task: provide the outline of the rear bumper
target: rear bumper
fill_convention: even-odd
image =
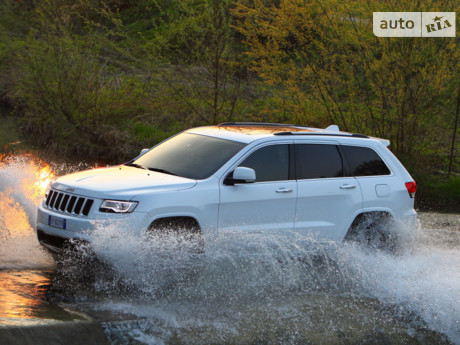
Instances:
[[[409,231],[413,231],[416,229],[417,225],[417,214],[415,210],[414,209],[410,209],[405,212],[404,213],[400,220],[403,225],[407,227]]]

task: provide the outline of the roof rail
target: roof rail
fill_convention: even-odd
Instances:
[[[369,136],[361,134],[351,133],[340,133],[320,132],[278,132],[273,134],[277,136],[292,135],[299,135],[303,136],[307,135],[318,136],[331,136],[348,137],[369,138],[371,138]]]
[[[293,127],[310,128],[312,127],[310,127],[302,125],[289,124],[271,123],[250,122],[226,122],[216,125],[219,126],[261,126],[282,127]]]

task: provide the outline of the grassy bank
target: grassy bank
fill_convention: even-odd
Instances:
[[[453,175],[449,176],[445,173],[431,174],[423,174],[417,173],[413,175],[417,182],[418,187],[416,203],[416,208],[425,211],[432,211],[456,213],[460,213],[460,175]]]

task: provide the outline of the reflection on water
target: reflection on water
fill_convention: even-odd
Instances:
[[[51,283],[51,272],[45,271],[24,270],[22,271],[0,271],[0,311],[0,324],[7,325],[21,325],[33,323],[34,324],[46,321],[52,319],[61,321],[81,319],[81,317],[67,312],[56,305],[46,302],[46,294]]]
[[[26,272],[10,272],[0,271],[0,298],[3,302],[0,306],[0,318],[35,317],[40,315],[40,305],[42,305],[45,297],[45,292],[50,282],[49,277],[45,276],[45,272]]]
[[[31,317],[35,317],[40,314],[40,307],[43,303],[44,297],[45,297],[44,293],[49,282],[49,277],[43,276],[43,272],[29,272],[25,273],[19,272],[6,272],[2,271],[0,274],[0,298],[3,302],[0,306],[0,318],[19,318],[23,317],[27,318]]]

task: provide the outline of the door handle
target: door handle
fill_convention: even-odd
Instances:
[[[277,190],[276,189],[276,193],[289,193],[293,192],[293,189],[291,188],[292,189],[288,188],[281,188]]]
[[[356,188],[356,185],[346,184],[343,185],[342,186],[341,184],[340,189],[347,189],[345,190],[354,189]]]

